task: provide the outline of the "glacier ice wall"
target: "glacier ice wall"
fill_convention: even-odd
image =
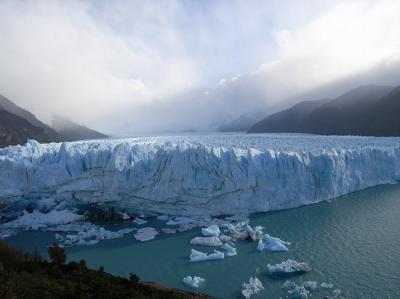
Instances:
[[[131,212],[163,213],[174,215],[214,215],[258,212],[296,207],[329,199],[372,186],[397,182],[400,178],[400,138],[335,137],[276,135],[222,135],[217,136],[189,137],[185,136],[142,138],[64,143],[40,144],[31,140],[24,146],[13,146],[0,150],[0,202],[13,207],[22,207],[28,203],[47,209],[79,206],[93,203]]]

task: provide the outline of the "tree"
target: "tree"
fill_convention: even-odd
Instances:
[[[49,256],[52,262],[58,265],[64,264],[66,261],[66,254],[65,249],[54,243],[52,246],[49,246],[48,251]]]

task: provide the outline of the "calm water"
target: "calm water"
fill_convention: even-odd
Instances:
[[[400,184],[372,188],[337,199],[330,203],[323,203],[291,210],[256,215],[251,218],[251,225],[263,225],[270,234],[292,242],[288,253],[257,252],[256,243],[246,242],[237,242],[238,255],[221,261],[190,263],[188,257],[191,248],[196,248],[188,244],[189,240],[200,233],[198,229],[175,235],[159,235],[156,240],[142,243],[135,241],[131,235],[121,239],[105,241],[93,247],[73,247],[68,249],[69,258],[74,260],[85,259],[91,267],[105,266],[105,270],[115,274],[127,275],[131,272],[137,273],[143,280],[160,282],[168,286],[186,289],[180,280],[187,275],[196,275],[206,278],[206,283],[199,291],[213,295],[218,298],[240,298],[241,284],[257,273],[257,277],[263,282],[265,290],[252,298],[281,298],[285,293],[279,288],[285,280],[273,280],[266,275],[266,264],[280,262],[288,258],[307,262],[314,268],[311,272],[291,279],[297,282],[312,280],[333,283],[346,298],[400,298]],[[8,239],[9,243],[27,249],[38,248],[45,251],[45,245],[53,240],[53,233],[29,232]],[[329,293],[315,292],[312,298],[320,298]],[[162,224],[155,220],[148,225],[156,227]],[[110,225],[114,229],[119,228],[122,224]],[[206,251],[207,247],[198,247],[199,250]]]

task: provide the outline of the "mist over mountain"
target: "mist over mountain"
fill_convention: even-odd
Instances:
[[[307,133],[327,135],[360,135],[383,136],[400,136],[400,118],[396,117],[400,114],[400,97],[399,88],[395,89],[391,86],[367,85],[353,89],[334,99],[330,100],[306,101],[296,104],[290,108],[271,115],[267,117],[250,128],[249,133]]]
[[[104,138],[109,137],[105,135],[81,125],[78,125],[73,122],[63,118],[59,117],[54,120],[51,127],[37,119],[35,115],[28,111],[18,106],[4,96],[0,95],[0,147],[19,144],[22,145],[26,143],[27,139],[34,139],[42,143],[82,140],[85,139]]]
[[[77,124],[70,120],[59,116],[57,116],[52,119],[51,123],[51,127],[55,130],[62,136],[65,141],[73,141],[89,139],[100,139],[107,138],[108,136],[97,131],[89,128],[85,126]]]

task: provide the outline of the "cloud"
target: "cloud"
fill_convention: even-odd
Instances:
[[[343,92],[351,84],[384,83],[396,84],[398,72],[393,71],[400,62],[400,20],[396,14],[400,9],[400,2],[396,0],[378,1],[239,1],[99,1],[20,1],[2,0],[0,4],[0,92],[48,121],[52,114],[67,116],[77,121],[109,132],[124,133],[139,131],[153,131],[214,128],[220,124],[245,113],[261,110],[272,112],[305,95],[313,97]]]

